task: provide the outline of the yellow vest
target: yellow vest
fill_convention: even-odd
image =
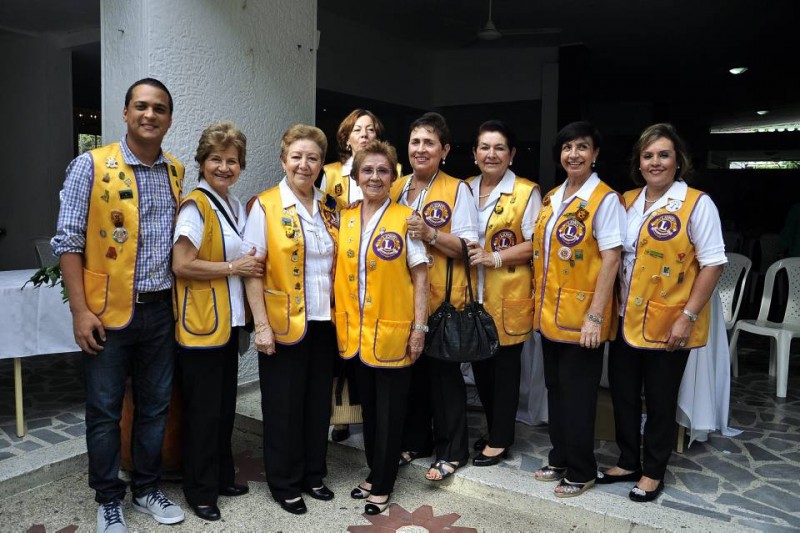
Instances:
[[[556,188],[543,199],[543,205],[536,222],[533,241],[533,262],[537,310],[534,314],[534,328],[550,340],[577,344],[580,339],[580,331],[586,314],[591,304],[602,263],[602,258],[593,233],[594,214],[606,196],[618,194],[601,181],[590,195],[588,202],[576,196],[557,219],[550,237],[549,257],[544,257],[544,236],[547,223],[554,214],[551,198]],[[613,338],[616,323],[615,300],[612,294],[603,312],[600,342]]]
[[[438,176],[434,180],[424,197],[424,205],[419,212],[427,225],[446,233],[451,233],[452,218],[459,185],[462,181],[439,170]],[[433,313],[444,301],[446,285],[447,256],[435,247],[428,247],[429,257],[429,268],[428,275],[430,287],[429,298],[429,314]],[[450,301],[459,310],[463,309],[467,299],[467,282],[463,262],[457,257],[453,262],[452,288]],[[390,195],[393,201],[398,202],[407,182],[412,178],[408,175],[395,181],[391,188]],[[471,273],[474,289],[478,278],[474,268]]]
[[[176,341],[182,346],[209,348],[223,346],[229,341],[231,330],[231,306],[228,276],[209,280],[193,280],[175,277],[177,307]],[[205,193],[195,189],[183,201],[182,206],[190,202],[196,205],[204,221],[203,235],[197,258],[204,261],[219,262],[226,261],[224,240],[222,232],[222,221]]]
[[[277,342],[287,345],[295,344],[302,340],[307,330],[305,283],[305,244],[302,222],[294,205],[284,210],[279,185],[258,194],[258,201],[265,213],[265,228],[267,240],[267,255],[264,280],[264,301],[269,321]],[[319,203],[319,210],[326,227],[334,242],[334,265],[338,235],[337,204],[333,197],[326,195]]]
[[[119,143],[113,143],[91,151],[94,167],[87,222],[83,277],[86,302],[89,310],[98,316],[106,329],[122,329],[129,324],[133,316],[134,298],[134,277],[137,255],[139,227],[139,191],[133,169],[125,163]],[[163,153],[169,162],[167,170],[175,205],[179,205],[184,169],[183,165],[169,154]]]
[[[624,303],[623,330],[625,341],[632,346],[641,348],[664,349],[670,328],[681,315],[700,269],[694,246],[687,233],[690,216],[703,192],[688,187],[685,201],[670,200],[666,206],[654,211],[641,226],[636,247],[636,256],[631,276],[629,297]],[[706,345],[709,327],[710,302],[699,312],[684,349],[694,348]],[[625,192],[625,205],[632,206],[642,189]]]
[[[339,162],[334,162],[324,166],[324,172],[326,179],[326,188],[323,192],[333,196],[338,204],[343,208],[348,206],[349,200],[349,192],[352,180],[349,176],[342,176],[343,163]]]
[[[531,337],[534,306],[531,263],[513,266],[505,266],[495,270],[488,267],[484,269],[484,282],[483,303],[485,308],[493,318],[498,331],[500,344],[504,346],[520,343]],[[484,249],[489,252],[499,251],[516,245],[525,241],[521,227],[525,210],[531,196],[538,185],[524,178],[517,176],[511,194],[501,194],[487,223]],[[467,180],[472,184],[474,177]]]
[[[407,263],[406,220],[411,215],[411,209],[391,202],[382,215],[369,239],[366,255],[365,282],[366,286],[363,307],[359,300],[359,263],[361,235],[361,202],[353,208],[342,210],[339,238],[339,245],[342,253],[338,254],[334,289],[336,305],[335,319],[339,352],[342,359],[350,359],[358,355],[365,364],[375,367],[407,367],[412,363],[406,352],[412,322],[415,318],[413,284]]]

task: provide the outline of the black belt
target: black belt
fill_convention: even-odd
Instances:
[[[171,289],[165,289],[165,290],[150,292],[140,292],[136,293],[135,302],[137,304],[146,304],[158,302],[165,301],[167,302],[171,300]]]

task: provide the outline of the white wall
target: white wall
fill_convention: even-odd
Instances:
[[[233,191],[244,200],[278,181],[282,175],[278,158],[280,138],[286,127],[298,122],[314,123],[316,50],[316,0],[272,0],[268,2],[240,0],[132,0],[101,0],[103,133],[106,141],[119,139],[126,131],[121,117],[125,91],[132,82],[144,77],[155,77],[166,84],[175,102],[173,125],[164,142],[164,148],[183,161],[187,168],[186,191],[196,184],[197,168],[193,160],[200,134],[205,127],[217,120],[232,120],[248,137],[247,168]]]
[[[72,121],[70,52],[57,46],[49,36],[27,36],[0,38],[0,52],[4,72],[0,79],[0,99],[3,103],[5,127],[0,128],[0,145],[7,151],[2,176],[3,191],[0,195],[0,226],[8,233],[0,239],[0,270],[31,268],[37,267],[33,245],[34,238],[52,236],[55,230],[58,207],[58,195],[67,165],[72,157]]]

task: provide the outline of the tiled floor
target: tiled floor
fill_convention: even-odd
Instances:
[[[775,381],[766,377],[766,344],[750,344],[753,340],[741,339],[746,343],[740,351],[741,376],[731,382],[731,426],[745,431],[739,437],[726,438],[714,433],[706,443],[696,442],[681,456],[674,453],[667,476],[667,489],[656,505],[677,509],[764,531],[797,531],[800,527],[800,365],[795,357],[790,367],[789,394],[786,399],[775,398]],[[12,361],[0,360],[0,469],[4,460],[72,439],[83,438],[83,387],[80,354],[28,358],[24,361],[25,407],[28,433],[22,440],[15,436]],[[549,446],[546,426],[532,427],[519,424],[512,457],[500,467],[532,472],[544,462]],[[597,452],[599,465],[613,465],[617,452],[614,442],[597,441]],[[480,435],[481,414],[473,411],[470,415],[471,436],[474,440]],[[630,487],[624,484],[599,487],[595,489],[625,497]]]

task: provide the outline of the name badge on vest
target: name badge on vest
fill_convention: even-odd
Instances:
[[[119,193],[120,200],[133,199],[133,191],[129,189],[124,189],[126,190],[120,190]]]

